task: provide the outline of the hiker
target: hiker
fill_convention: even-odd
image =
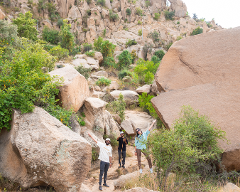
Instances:
[[[119,167],[117,168],[121,168],[121,164],[123,168],[125,168],[125,164],[126,152],[126,146],[128,143],[128,141],[126,137],[124,137],[124,132],[121,131],[120,133],[120,137],[117,138],[117,140],[119,143],[118,151],[119,159]],[[122,158],[122,163],[121,160],[121,156]]]
[[[102,190],[102,177],[104,173],[104,182],[103,186],[108,187],[110,187],[106,184],[107,176],[107,172],[110,166],[111,169],[112,163],[112,148],[110,144],[111,143],[109,138],[106,139],[104,143],[98,141],[93,138],[90,133],[87,134],[96,142],[100,149],[99,158],[97,159],[100,159],[100,166],[99,183],[99,190],[103,191]]]
[[[136,130],[137,134],[135,138],[135,155],[137,156],[139,171],[140,169],[140,173],[142,173],[141,164],[141,154],[142,152],[145,156],[148,162],[149,168],[150,168],[150,172],[153,173],[152,166],[151,157],[150,159],[149,152],[146,148],[147,138],[150,132],[150,130],[153,126],[156,121],[157,120],[154,120],[150,127],[149,126],[148,130],[143,133],[138,127]]]

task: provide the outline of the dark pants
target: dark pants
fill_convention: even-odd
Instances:
[[[142,152],[145,156],[148,162],[149,168],[152,168],[152,164],[151,159],[149,155],[149,152],[145,151],[147,150],[136,149],[137,155],[137,157],[139,169],[141,169],[141,154]]]
[[[119,161],[120,166],[121,164],[124,165],[125,165],[125,163],[126,151],[122,151],[122,149],[118,149]],[[122,161],[121,163],[121,159],[122,157]]]
[[[99,181],[99,185],[103,184],[102,183],[102,177],[104,173],[104,183],[106,184],[107,177],[107,173],[110,163],[104,162],[105,161],[100,161],[100,168]]]

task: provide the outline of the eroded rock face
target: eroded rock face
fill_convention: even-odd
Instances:
[[[187,10],[187,8],[185,4],[182,0],[169,0],[171,4],[171,10],[172,8],[175,12],[175,16],[179,17],[183,17],[186,16]]]
[[[4,13],[0,8],[0,19],[4,19],[6,15]]]
[[[63,85],[59,88],[60,90],[59,96],[62,103],[62,106],[67,109],[73,109],[75,112],[78,111],[83,104],[84,100],[89,96],[89,88],[88,83],[84,76],[81,75],[73,66],[67,65],[65,67],[51,71],[49,74],[52,76],[56,76],[60,78],[63,77],[64,79]]]
[[[161,92],[158,96],[151,100],[160,117],[163,121],[166,127],[171,128],[174,120],[179,117],[179,113],[183,105],[190,105],[201,114],[207,115],[210,119],[226,133],[226,138],[230,141],[228,145],[225,141],[219,141],[219,145],[224,151],[222,161],[228,171],[233,170],[240,171],[240,164],[238,159],[240,158],[240,134],[239,130],[240,102],[239,78],[240,72],[240,56],[236,53],[240,52],[240,27],[237,28],[224,30],[188,37],[174,44],[164,57],[156,75],[156,82],[160,91],[165,91],[165,93]]]
[[[40,183],[45,183],[54,187],[58,192],[72,191],[77,192],[81,189],[81,184],[84,180],[91,166],[91,145],[83,138],[79,134],[75,133],[65,126],[58,120],[39,107],[36,107],[32,113],[22,114],[18,111],[14,110],[11,130],[10,132],[4,131],[0,133],[0,171],[3,176],[8,178],[13,181],[20,183],[25,188],[38,185]]]

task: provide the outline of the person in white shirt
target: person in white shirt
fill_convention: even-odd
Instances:
[[[111,169],[112,161],[112,148],[110,144],[111,143],[109,138],[108,137],[105,141],[105,143],[100,142],[96,140],[88,133],[89,136],[96,142],[100,149],[99,158],[97,159],[100,159],[100,166],[99,183],[99,190],[102,190],[102,177],[104,173],[104,182],[103,186],[108,187],[110,187],[106,184],[107,176],[107,172],[110,166]]]

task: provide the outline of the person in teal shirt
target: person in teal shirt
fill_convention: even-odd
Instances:
[[[135,155],[137,156],[139,171],[140,169],[140,173],[142,173],[141,164],[141,154],[142,152],[145,156],[148,162],[149,168],[150,168],[150,172],[153,173],[152,166],[151,157],[150,159],[149,153],[146,149],[147,138],[149,134],[151,129],[156,121],[157,120],[154,120],[150,127],[149,127],[147,131],[143,132],[138,127],[136,130],[137,134],[135,138]]]

